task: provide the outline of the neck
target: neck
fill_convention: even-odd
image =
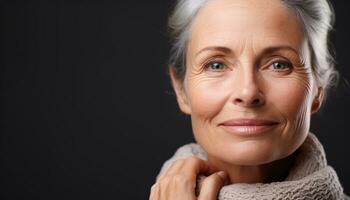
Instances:
[[[220,170],[226,171],[228,173],[231,183],[268,183],[273,182],[282,181],[286,178],[291,167],[294,161],[296,153],[293,154],[285,158],[265,164],[254,166],[239,165],[235,165],[231,163],[227,163],[219,161],[208,155],[208,160],[211,165]]]

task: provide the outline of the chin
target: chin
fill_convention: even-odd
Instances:
[[[237,144],[230,144],[228,148],[221,148],[226,150],[224,151],[220,150],[220,152],[216,152],[217,156],[218,157],[225,162],[235,165],[244,165],[255,166],[269,163],[283,158],[288,155],[283,154],[282,150],[274,148],[277,145],[255,141],[244,141],[246,142],[241,142]]]

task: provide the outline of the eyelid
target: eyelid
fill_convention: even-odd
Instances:
[[[269,60],[266,65],[268,67],[270,67],[273,63],[278,62],[285,64],[289,67],[292,68],[294,67],[293,63],[288,59],[280,56],[278,57],[274,57]]]
[[[215,56],[217,57],[213,57],[205,61],[201,66],[203,67],[200,67],[204,70],[208,68],[209,64],[214,63],[216,62],[221,63],[227,67],[227,68],[231,68],[229,66],[229,62],[221,56]]]

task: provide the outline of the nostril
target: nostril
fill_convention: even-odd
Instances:
[[[252,100],[254,101],[251,103],[255,105],[260,103],[260,100],[258,99],[254,99],[256,100]]]
[[[244,101],[241,99],[235,99],[235,102],[238,103],[242,103]]]
[[[248,100],[246,101],[241,98],[237,98],[234,100],[234,104],[238,105],[249,106],[258,106],[262,104],[263,102],[263,100],[259,98],[255,98],[255,99],[250,101]]]

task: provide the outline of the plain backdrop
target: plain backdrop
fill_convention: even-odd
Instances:
[[[174,3],[172,0],[159,0],[157,1],[49,1],[1,2],[1,70],[0,74],[1,116],[0,174],[1,186],[0,191],[2,199],[148,199],[149,190],[163,162],[170,157],[179,146],[193,141],[189,118],[180,113],[171,88],[166,70],[169,47],[166,24],[168,15]],[[341,73],[341,78],[338,88],[330,93],[327,103],[323,109],[313,120],[311,129],[324,145],[329,163],[335,168],[347,193],[350,194],[350,147],[350,118],[350,87],[348,81],[350,77],[349,52],[350,42],[349,1],[338,1],[333,1],[337,16],[335,29],[332,33],[332,39],[336,52],[337,67]]]

